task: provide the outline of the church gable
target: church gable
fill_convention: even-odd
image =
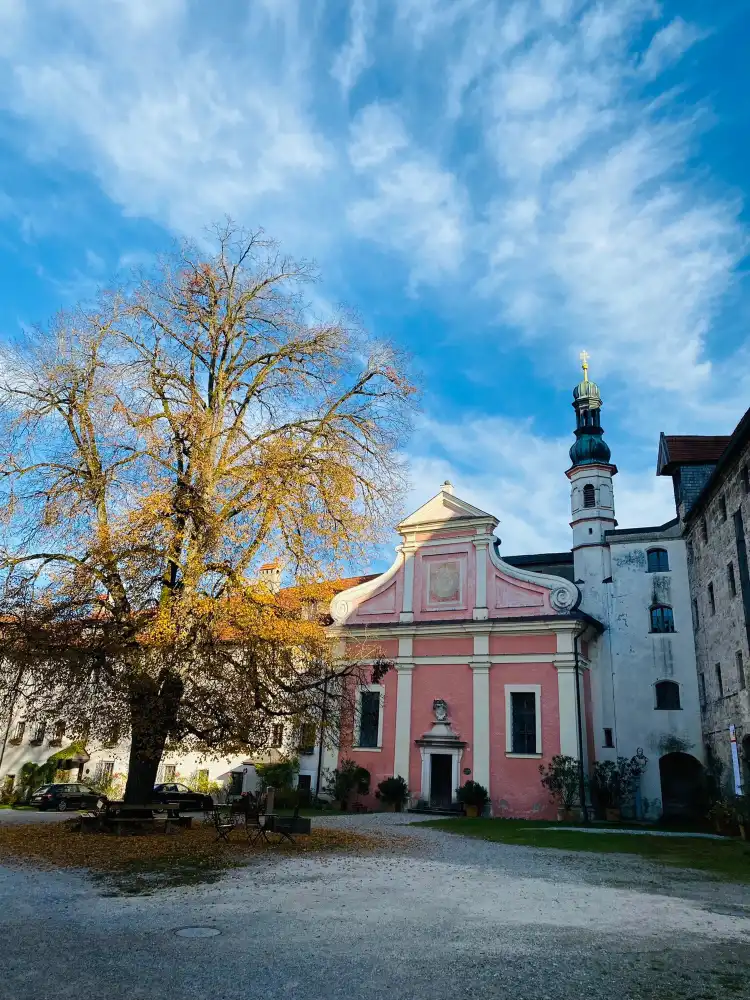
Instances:
[[[517,581],[512,581],[505,577],[496,573],[494,577],[492,592],[494,596],[494,608],[498,611],[505,609],[520,609],[527,608],[539,610],[547,604],[546,598],[549,592],[542,588],[525,585]]]

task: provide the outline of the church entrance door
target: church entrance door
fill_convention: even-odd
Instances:
[[[430,757],[431,764],[430,773],[430,806],[438,808],[450,808],[453,796],[452,780],[453,758],[452,754],[438,754],[432,753]]]

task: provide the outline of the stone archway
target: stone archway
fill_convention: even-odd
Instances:
[[[705,807],[705,779],[704,768],[696,758],[684,752],[674,752],[662,756],[659,761],[659,768],[661,785],[663,818],[674,820],[699,818],[703,812]]]

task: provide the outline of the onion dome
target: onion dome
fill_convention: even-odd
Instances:
[[[584,350],[581,354],[583,379],[573,390],[573,406],[576,411],[577,424],[575,432],[576,440],[570,450],[570,456],[573,466],[596,464],[610,464],[611,452],[603,437],[603,430],[600,423],[601,398],[598,385],[588,379],[588,354]]]

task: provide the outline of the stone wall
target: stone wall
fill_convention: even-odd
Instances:
[[[702,504],[686,527],[689,556],[688,562],[694,614],[697,618],[695,632],[697,664],[702,701],[702,723],[705,742],[711,753],[721,764],[721,781],[728,791],[734,786],[729,734],[729,723],[735,724],[739,748],[746,737],[745,749],[750,748],[750,694],[747,689],[750,678],[750,650],[748,646],[748,621],[750,617],[750,587],[746,579],[744,601],[740,562],[747,557],[747,541],[750,536],[750,498],[743,484],[742,468],[750,462],[750,443],[713,486],[707,504]],[[736,594],[732,592],[729,569],[732,564]],[[702,517],[706,520],[708,540],[703,540]],[[715,611],[712,611],[709,584],[713,586]],[[748,766],[745,762],[744,784],[748,792]],[[737,527],[745,536],[738,544]],[[717,664],[721,675],[721,687],[717,673]]]

